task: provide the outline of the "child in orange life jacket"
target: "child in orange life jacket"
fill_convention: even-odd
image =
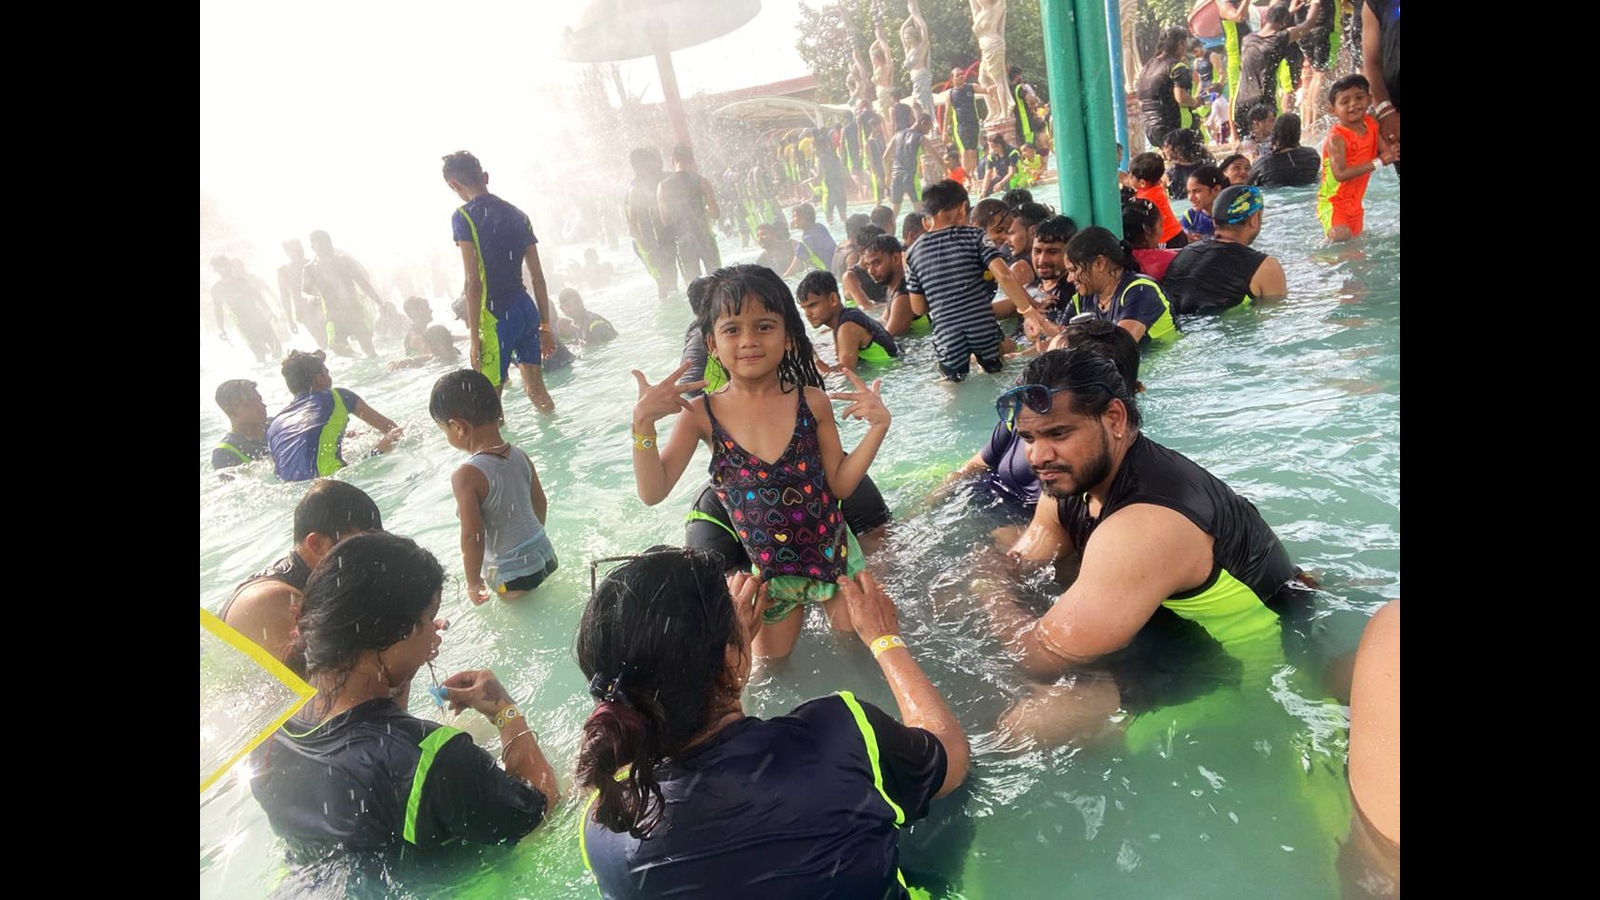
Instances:
[[[1323,172],[1317,199],[1318,217],[1330,241],[1344,241],[1360,235],[1363,231],[1364,215],[1363,199],[1371,173],[1384,165],[1399,160],[1398,149],[1383,152],[1378,145],[1378,121],[1367,111],[1370,101],[1369,84],[1364,76],[1353,74],[1337,80],[1329,89],[1329,102],[1337,119],[1323,145]]]
[[[1162,229],[1160,240],[1167,249],[1178,249],[1187,243],[1182,226],[1172,210],[1163,181],[1166,165],[1161,155],[1155,152],[1144,152],[1133,156],[1128,170],[1135,189],[1135,196],[1151,201],[1161,213]]]

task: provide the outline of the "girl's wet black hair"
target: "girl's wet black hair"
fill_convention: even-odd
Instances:
[[[740,687],[731,681],[726,657],[730,646],[743,654],[744,641],[724,576],[725,563],[719,554],[702,550],[667,548],[653,550],[612,570],[597,587],[582,616],[576,640],[576,658],[586,680],[615,690],[598,692],[600,701],[585,723],[576,765],[578,782],[599,792],[592,811],[596,822],[614,832],[646,838],[659,821],[665,805],[655,772],[663,760],[677,753],[738,698]]]
[[[1188,177],[1204,186],[1224,189],[1232,185],[1220,166],[1205,164],[1192,171]],[[1209,214],[1209,210],[1205,211]]]
[[[1164,138],[1164,144],[1172,154],[1178,157],[1178,163],[1210,163],[1212,159],[1199,132],[1188,128],[1174,128]]]
[[[777,370],[782,391],[806,386],[822,388],[824,384],[820,371],[816,368],[813,347],[792,293],[779,275],[767,267],[753,264],[739,264],[718,269],[710,276],[705,307],[696,320],[703,338],[710,339],[718,317],[740,315],[747,300],[753,297],[766,309],[780,316],[785,328],[786,350]]]
[[[1081,230],[1066,243],[1065,250],[1066,259],[1074,266],[1082,268],[1091,265],[1096,258],[1103,256],[1113,265],[1120,267],[1126,271],[1141,272],[1139,264],[1133,254],[1131,245],[1102,226],[1090,226]]]
[[[411,539],[383,532],[365,532],[339,542],[310,575],[292,635],[288,667],[305,677],[320,673],[347,674],[363,651],[386,649],[412,634],[443,583],[444,571],[435,557]],[[331,697],[337,689],[323,692]]]
[[[1136,197],[1122,204],[1122,231],[1132,247],[1147,243],[1152,248],[1159,246],[1159,234],[1161,219],[1159,208],[1150,200]],[[1146,240],[1152,230],[1156,233],[1152,240]]]

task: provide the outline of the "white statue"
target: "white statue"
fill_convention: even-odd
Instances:
[[[931,72],[928,67],[929,43],[927,25],[920,12],[918,0],[908,0],[908,16],[900,28],[900,37],[904,51],[904,66],[908,73],[912,84],[912,95],[917,115],[933,116],[934,112],[931,88]]]
[[[1005,24],[1006,0],[969,0],[974,23],[973,30],[980,52],[980,60],[978,76],[979,89],[987,95],[988,116],[984,125],[992,126],[1011,119],[1013,103],[1010,94],[1006,60],[1004,28]]]
[[[872,62],[872,78],[876,94],[876,110],[882,118],[882,126],[887,140],[893,137],[893,108],[895,101],[893,93],[894,75],[891,50],[884,33],[881,19],[874,17],[875,38],[869,51]]]

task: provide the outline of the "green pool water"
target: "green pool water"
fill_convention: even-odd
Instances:
[[[1183,323],[1183,338],[1144,357],[1144,432],[1198,461],[1255,502],[1299,564],[1321,577],[1315,610],[1266,684],[1216,695],[1193,714],[1129,724],[1126,739],[1077,748],[1018,749],[1001,740],[994,723],[1023,688],[969,594],[971,553],[999,522],[998,513],[960,493],[938,505],[923,502],[940,477],[976,452],[993,429],[993,396],[1016,378],[1022,364],[954,386],[938,382],[928,341],[911,342],[906,361],[882,371],[884,398],[896,419],[871,471],[898,519],[873,568],[898,602],[904,635],[966,728],[975,750],[967,788],[935,807],[934,821],[905,838],[907,858],[936,858],[963,897],[1115,896],[1141,898],[1338,897],[1332,858],[1349,825],[1343,770],[1345,710],[1326,698],[1323,665],[1353,648],[1368,615],[1399,591],[1399,185],[1391,170],[1375,175],[1367,197],[1367,238],[1342,248],[1322,248],[1312,188],[1270,191],[1259,247],[1283,260],[1293,296],[1284,304]],[[491,667],[519,700],[568,786],[581,723],[592,706],[570,648],[588,587],[587,560],[682,541],[682,518],[700,487],[709,453],[702,448],[668,501],[648,509],[634,495],[628,434],[636,367],[657,380],[675,367],[689,313],[681,297],[661,302],[636,261],[601,251],[619,264],[616,282],[585,294],[589,307],[611,319],[623,336],[548,379],[558,414],[540,418],[514,384],[507,392],[507,437],[534,457],[550,499],[548,527],[563,566],[546,585],[520,603],[474,607],[464,599],[449,473],[463,460],[426,416],[427,393],[440,368],[385,373],[382,361],[329,359],[333,379],[409,430],[397,450],[339,473],[378,501],[388,530],[415,538],[456,574],[446,585],[443,613],[452,620],[437,665],[441,673]],[[209,471],[209,449],[227,428],[210,395],[221,379],[253,377],[274,412],[290,399],[275,366],[258,366],[203,338],[200,383],[200,601],[216,611],[234,583],[287,551],[292,511],[305,486],[277,484],[265,462],[230,484]],[[594,897],[576,844],[577,803],[571,793],[545,826],[516,848],[471,853],[403,883],[360,890],[378,896]],[[201,797],[201,896],[259,898],[290,886],[281,848],[245,784],[233,773]],[[757,675],[744,696],[747,713],[773,716],[812,696],[846,688],[893,710],[893,701],[867,650],[812,618],[791,660]],[[757,251],[723,240],[725,262],[753,261]],[[460,719],[482,744],[492,731],[469,713]],[[418,690],[411,711],[436,718],[429,696]],[[842,423],[844,443],[853,447],[864,426]],[[347,440],[347,457],[372,442],[370,434]]]

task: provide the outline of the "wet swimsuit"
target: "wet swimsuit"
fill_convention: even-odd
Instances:
[[[712,455],[708,474],[753,565],[777,603],[765,614],[768,622],[782,621],[799,603],[831,599],[837,587],[834,580],[850,571],[847,558],[858,572],[861,566],[860,552],[845,525],[838,500],[829,490],[819,444],[817,423],[805,400],[805,388],[798,389],[797,408],[792,439],[778,459],[770,464],[741,447],[723,427],[713,412],[711,394],[703,401],[712,426]]]
[[[488,586],[502,593],[508,590],[530,590],[556,569],[556,552],[532,505],[533,464],[522,449],[511,446],[504,457],[482,450],[469,458],[467,463],[482,472],[489,486],[481,505],[481,519],[484,529],[482,574]],[[519,582],[522,586],[512,587],[512,582]]]
[[[804,702],[786,715],[764,720],[748,716],[731,723],[702,743],[663,761],[654,771],[665,801],[661,821],[643,840],[607,829],[593,820],[593,800],[587,800],[580,824],[580,846],[586,867],[594,873],[602,898],[759,896],[763,900],[797,900],[822,897],[905,900],[911,896],[898,874],[902,828],[928,815],[929,805],[945,779],[948,762],[944,746],[927,730],[905,726],[873,705],[844,692]]]
[[[866,331],[871,340],[867,346],[859,349],[857,355],[858,361],[878,364],[887,363],[890,359],[899,357],[900,351],[894,339],[878,320],[868,315],[858,308],[847,307],[843,309],[839,318],[839,325],[849,322],[858,325]],[[837,329],[835,335],[837,341]]]
[[[847,270],[855,274],[862,293],[867,301],[876,304],[884,302],[888,294],[887,286],[878,283],[871,278],[864,267],[858,264]]]
[[[728,571],[749,570],[751,563],[738,535],[731,526],[731,519],[717,496],[715,486],[708,483],[687,515],[685,546],[715,551],[723,557]],[[865,476],[850,497],[841,501],[841,512],[852,535],[863,536],[891,521],[891,511],[869,474]]]
[[[1215,232],[1215,226],[1214,221],[1210,214],[1202,210],[1190,207],[1182,217],[1181,223],[1186,232],[1191,233],[1195,236],[1192,241],[1205,239],[1213,236]]]
[[[1159,238],[1163,244],[1169,244],[1168,249],[1175,249],[1183,245],[1177,241],[1184,235],[1181,224],[1173,212],[1166,191],[1157,184],[1136,190],[1135,196],[1150,201],[1157,207],[1162,219],[1162,230]]]
[[[949,380],[962,381],[970,370],[970,356],[976,354],[985,372],[996,373],[1004,366],[999,349],[1004,336],[995,319],[991,303],[996,285],[988,268],[991,261],[1001,256],[981,228],[957,225],[924,233],[906,254],[906,288],[909,293],[924,295],[933,324],[933,335],[942,374]]]
[[[229,611],[239,595],[248,587],[264,581],[276,581],[287,585],[304,594],[312,569],[296,552],[291,550],[288,555],[278,560],[265,569],[251,576],[239,584],[225,602],[218,613],[218,617],[226,621]]]
[[[223,469],[239,465],[268,456],[269,450],[265,440],[253,440],[230,431],[213,450],[211,460],[214,469]]]
[[[909,198],[913,204],[920,203],[920,158],[922,147],[922,133],[914,128],[907,128],[895,134],[890,143],[892,164],[888,202],[896,205],[902,197]]]
[[[1237,98],[1233,105],[1234,123],[1240,135],[1250,133],[1249,114],[1252,107],[1264,103],[1276,113],[1278,84],[1276,74],[1293,44],[1286,30],[1264,35],[1256,33],[1245,36],[1240,43],[1241,71]]]
[[[1031,511],[1040,497],[1040,486],[1037,475],[1027,461],[1024,444],[1006,422],[997,424],[989,442],[981,452],[981,458],[991,471],[985,474],[984,481],[997,495],[1018,502]]]
[[[362,703],[319,724],[292,717],[257,754],[258,775],[250,783],[274,830],[288,841],[292,855],[311,856],[338,850],[373,851],[436,847],[457,842],[492,844],[516,841],[537,827],[546,811],[547,799],[531,785],[505,771],[463,731],[410,716],[385,697]]]
[[[267,428],[266,439],[277,476],[284,481],[301,481],[331,474],[347,464],[342,457],[342,442],[349,419],[361,402],[357,394],[342,388],[333,388],[299,395],[275,417]]]
[[[951,88],[948,93],[949,122],[958,154],[970,150],[979,151],[979,125],[975,102],[975,87],[967,82],[959,87]]]
[[[837,249],[837,243],[824,225],[817,221],[801,230],[801,239],[814,257],[820,260],[831,260]],[[828,266],[824,264],[816,267],[826,270]]]
[[[522,285],[521,271],[526,253],[538,242],[527,216],[520,209],[488,192],[467,202],[452,214],[453,241],[473,244],[483,293],[483,307],[479,316],[481,371],[496,387],[502,384],[513,361],[521,365],[539,366],[543,360],[540,339],[541,313]]]
[[[1172,319],[1172,311],[1167,298],[1160,285],[1147,275],[1127,270],[1114,291],[1114,297],[1108,309],[1102,310],[1095,298],[1085,299],[1075,293],[1069,302],[1074,315],[1089,311],[1098,319],[1115,324],[1126,319],[1133,319],[1146,325],[1146,332],[1139,342],[1142,347],[1150,341],[1161,341],[1177,337],[1179,333]]]
[[[1163,282],[1163,288],[1169,297],[1174,312],[1187,314],[1200,313],[1220,313],[1234,306],[1251,303],[1250,284],[1267,255],[1239,242],[1211,240],[1189,245],[1179,252],[1167,269]]]
[[[1336,225],[1348,226],[1353,236],[1360,236],[1364,226],[1364,210],[1362,202],[1371,175],[1370,171],[1341,182],[1334,177],[1329,151],[1329,141],[1337,134],[1345,144],[1345,167],[1350,168],[1377,158],[1378,122],[1371,114],[1364,116],[1366,134],[1359,134],[1341,123],[1333,125],[1323,147],[1322,177],[1317,198],[1317,214],[1325,232],[1330,232]]]
[[[1169,61],[1153,58],[1140,73],[1137,82],[1137,92],[1146,140],[1151,147],[1159,149],[1170,132],[1176,129],[1194,127],[1192,111],[1179,106],[1174,90],[1176,86],[1192,91],[1192,77],[1190,68],[1184,60]]]
[[[1255,664],[1281,660],[1279,608],[1288,595],[1280,593],[1300,575],[1280,541],[1252,504],[1198,464],[1140,434],[1130,448],[1112,482],[1098,518],[1089,516],[1086,494],[1057,498],[1057,515],[1074,548],[1083,553],[1098,523],[1131,504],[1152,504],[1177,511],[1213,539],[1211,574],[1203,583],[1163,600],[1162,609],[1199,626],[1212,640],[1206,642],[1213,650],[1218,644],[1233,661],[1254,670]],[[1156,630],[1177,625],[1152,621]],[[1193,635],[1193,627],[1176,629]]]
[[[1274,152],[1264,155],[1253,164],[1248,175],[1248,184],[1266,187],[1291,186],[1305,186],[1318,183],[1321,167],[1321,159],[1314,147],[1296,146],[1281,152]]]

